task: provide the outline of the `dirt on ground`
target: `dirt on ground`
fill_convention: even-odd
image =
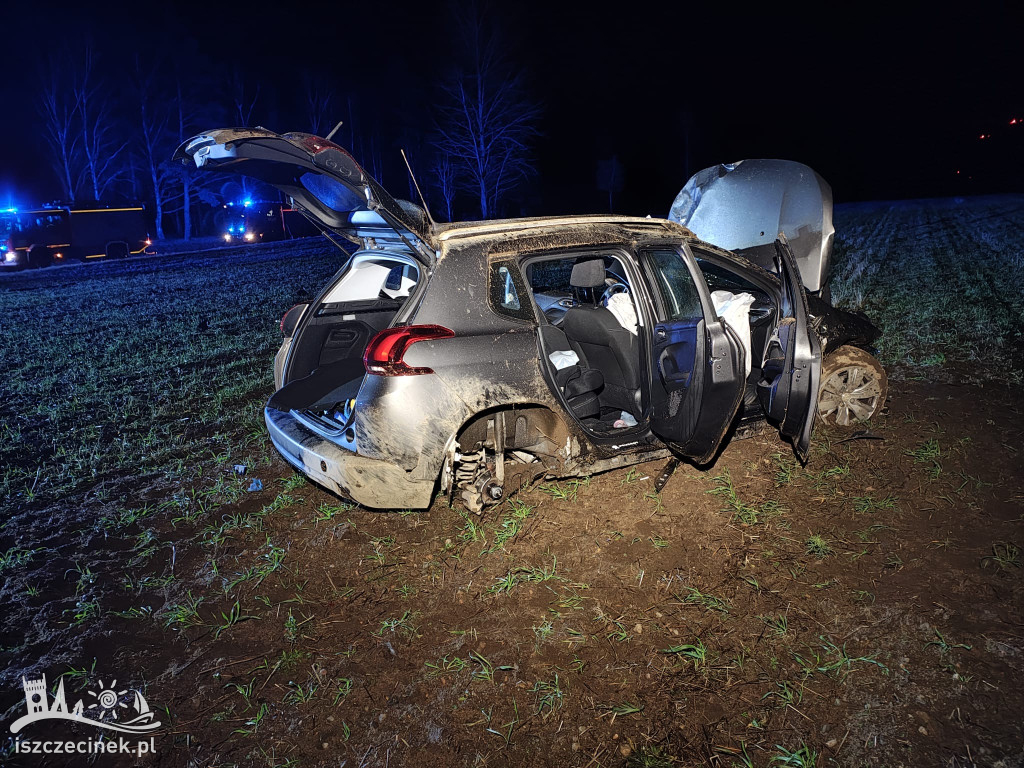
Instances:
[[[151,756],[46,757],[16,754],[13,733],[0,743],[1,765],[288,766],[540,766],[617,767],[919,766],[1017,768],[1024,766],[1024,554],[1021,355],[1024,196],[984,198],[872,203],[838,208],[832,287],[836,304],[864,311],[884,329],[877,349],[890,374],[888,413],[852,430],[818,427],[806,467],[773,430],[729,444],[711,467],[681,466],[659,495],[652,484],[663,466],[652,463],[576,481],[543,480],[476,518],[438,500],[430,511],[371,512],[343,502],[292,472],[271,448],[262,419],[281,314],[317,291],[348,257],[319,239],[3,274],[0,310],[8,343],[0,357],[0,721],[6,729],[27,711],[22,684],[46,675],[51,698],[63,682],[67,706],[98,704],[104,688],[113,690],[122,720],[138,689],[160,722]],[[31,723],[17,739],[91,739],[107,731],[59,720]]]
[[[216,479],[223,502],[212,516],[194,512],[199,499],[126,525],[114,536],[68,509],[23,516],[24,532],[55,552],[6,581],[3,653],[6,722],[21,713],[20,674],[66,671],[69,703],[100,677],[142,688],[162,722],[153,756],[122,761],[155,766],[442,766],[457,765],[692,766],[1024,766],[1023,692],[1022,477],[1020,391],[892,381],[888,413],[865,429],[818,428],[806,468],[773,431],[730,444],[711,468],[681,467],[659,496],[652,487],[661,464],[647,464],[574,482],[542,482],[478,519],[438,501],[428,512],[374,512],[353,508],[296,476],[275,456],[236,475],[229,461]],[[102,610],[88,621],[53,632],[65,610],[101,594]],[[138,490],[140,506],[173,495],[173,489]],[[79,530],[79,552],[68,551],[68,530]],[[32,758],[7,754],[10,764],[34,764]],[[133,535],[153,543],[141,556]]]

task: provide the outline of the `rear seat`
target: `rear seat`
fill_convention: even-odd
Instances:
[[[599,394],[604,388],[605,383],[603,375],[599,370],[587,367],[586,362],[581,358],[580,363],[557,369],[548,361],[554,372],[555,381],[575,416],[580,419],[599,417],[601,408]],[[557,326],[549,325],[541,327],[542,347],[547,355],[557,352],[571,352],[572,348],[564,332]]]

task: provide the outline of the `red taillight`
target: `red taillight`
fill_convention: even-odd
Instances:
[[[379,332],[370,340],[363,357],[364,367],[368,373],[384,376],[394,376],[413,375],[433,373],[429,367],[410,367],[403,359],[405,353],[412,344],[421,341],[451,338],[455,336],[454,332],[447,328],[437,325],[413,325],[409,326],[389,328]]]

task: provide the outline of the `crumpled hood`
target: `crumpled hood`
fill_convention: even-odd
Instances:
[[[780,231],[784,233],[794,254],[804,286],[811,291],[818,291],[827,286],[834,229],[832,220],[833,202],[831,187],[821,176],[804,164],[788,160],[753,159],[709,167],[692,176],[672,203],[668,218],[685,226],[701,239],[725,249],[737,252],[767,269],[774,271],[774,241]]]

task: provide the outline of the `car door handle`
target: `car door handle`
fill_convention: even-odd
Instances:
[[[681,384],[687,387],[690,377],[690,372],[680,370],[677,360],[669,349],[664,349],[659,356],[659,371],[662,378],[665,383]]]

